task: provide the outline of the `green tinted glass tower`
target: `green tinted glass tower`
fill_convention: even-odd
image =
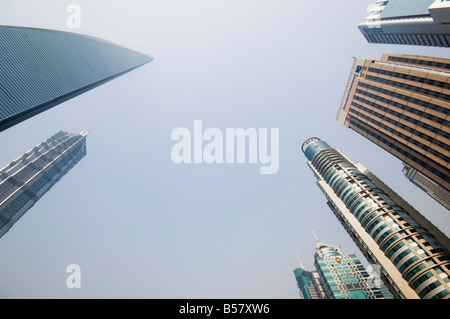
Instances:
[[[327,198],[329,206],[369,262],[380,267],[381,276],[395,297],[414,299],[420,298],[427,299],[450,299],[450,255],[449,251],[450,243],[449,238],[374,175],[359,163],[353,163],[340,152],[317,138],[309,138],[303,144],[302,149],[308,160],[308,164],[317,179],[317,184]]]
[[[9,26],[0,26],[0,132],[20,122],[128,72],[151,61],[151,57],[98,38],[65,32],[32,28]]]
[[[340,247],[330,245],[317,241],[316,250],[314,257],[314,265],[316,270],[310,272],[300,268],[294,270],[301,296],[305,299],[392,299],[393,297],[387,290],[381,281],[374,282],[374,275],[369,274],[356,255],[348,255],[344,254]]]
[[[314,264],[319,274],[324,287],[326,288],[326,295],[333,299],[392,299],[393,297],[390,293],[384,296],[380,288],[385,285],[382,282],[377,285],[372,282],[372,278],[355,254],[347,255],[343,253],[340,247],[324,244],[318,241],[314,258]]]
[[[320,294],[320,290],[318,289],[317,284],[313,281],[315,281],[314,274],[318,272],[313,272],[307,271],[302,268],[298,268],[294,270],[294,274],[297,282],[297,285],[299,289],[299,293],[302,299],[322,299]]]

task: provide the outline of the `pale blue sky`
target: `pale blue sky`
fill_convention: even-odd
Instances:
[[[314,231],[323,242],[341,246],[345,253],[362,256],[329,209],[300,148],[305,138],[316,135],[343,152],[352,160],[361,162],[449,235],[450,231],[450,213],[405,179],[401,172],[401,162],[335,120],[354,56],[379,58],[384,53],[406,53],[450,57],[448,49],[368,44],[355,26],[366,16],[366,9],[373,1],[234,0],[106,1],[38,1],[2,1],[0,24],[48,28],[96,36],[152,56],[151,63],[0,133],[0,167],[4,166],[59,130],[78,132],[91,129],[87,142],[87,156],[65,176],[0,240],[0,298],[299,298],[293,271],[298,266],[297,251],[303,264],[310,270],[315,246]],[[204,128],[280,128],[280,166],[277,175],[259,175],[259,164],[177,165],[171,161],[171,131],[180,126],[192,130],[195,119],[202,119]],[[75,263],[81,267],[81,289],[67,289],[66,266]],[[71,2],[81,6],[81,29],[68,29],[66,8]]]

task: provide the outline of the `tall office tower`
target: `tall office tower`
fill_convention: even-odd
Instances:
[[[313,272],[307,271],[302,268],[294,268],[294,274],[296,278],[298,289],[299,287],[299,293],[302,299],[324,299],[324,296],[320,294],[317,288],[317,284],[315,282],[316,278],[313,277],[314,273],[317,277],[317,272]]]
[[[79,134],[72,133],[68,133],[60,131],[56,134],[32,149],[5,167],[0,172],[0,238],[54,185],[74,166],[86,155],[86,139],[87,133],[84,132]]]
[[[106,41],[88,36],[58,31],[12,26],[0,26],[0,132],[35,115],[117,77],[149,62],[153,59],[145,55]]]
[[[411,55],[384,54],[382,59],[368,59],[356,58],[345,90],[337,117],[337,121],[357,132],[381,147],[432,180],[438,185],[450,191],[450,59],[435,58]]]
[[[384,284],[375,285],[372,281],[372,279],[358,258],[354,255],[345,255],[339,247],[325,244],[318,241],[314,258],[315,271],[310,272],[300,268],[295,269],[294,272],[303,299],[380,299],[393,298],[389,292],[385,297],[379,288]]]
[[[369,43],[378,43],[429,46],[440,47],[450,47],[450,0],[378,0],[373,6],[369,7],[369,14],[362,23],[358,24],[359,29]]]
[[[432,180],[415,169],[408,165],[404,165],[403,172],[406,178],[421,189],[427,193],[427,194],[449,210],[450,210],[450,191],[445,189],[441,186],[437,184]]]
[[[396,298],[418,299],[450,299],[450,239],[367,169],[359,163],[353,163],[340,152],[317,138],[310,138],[303,143],[302,149],[317,180],[317,184],[326,197],[328,205],[369,262],[380,267],[380,273],[381,277]]]

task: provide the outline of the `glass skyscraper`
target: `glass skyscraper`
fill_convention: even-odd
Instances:
[[[450,299],[450,239],[374,175],[359,163],[353,163],[340,152],[317,138],[309,138],[303,144],[302,149],[317,180],[317,184],[328,200],[328,205],[367,259],[371,263],[380,267],[381,277],[395,297],[411,299]]]
[[[39,113],[111,80],[151,61],[151,57],[131,50],[104,40],[89,36],[51,30],[11,26],[0,26],[0,132]]]
[[[392,295],[384,290],[386,295],[383,295],[381,288],[385,286],[382,282],[373,283],[372,277],[367,271],[355,255],[347,255],[343,253],[340,247],[328,245],[318,241],[316,247],[316,251],[314,255],[314,265],[317,270],[309,272],[302,268],[298,268],[294,270],[300,293],[303,299],[393,299]]]
[[[297,283],[299,289],[299,293],[302,299],[324,299],[320,292],[318,288],[318,283],[315,282],[316,278],[314,276],[317,272],[308,271],[302,268],[294,268],[294,273]]]
[[[5,167],[0,172],[0,236],[1,238],[33,205],[74,166],[86,155],[86,139],[87,133],[83,132],[78,134],[61,131],[35,147]]]
[[[429,46],[440,47],[450,47],[450,1],[446,0],[378,0],[370,9],[369,15],[358,26],[361,32],[369,43],[378,43]]]

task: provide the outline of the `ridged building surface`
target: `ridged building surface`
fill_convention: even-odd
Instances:
[[[0,237],[4,236],[14,224],[52,187],[71,169],[86,155],[86,139],[87,133],[69,133],[61,131],[35,147],[0,170]]]
[[[60,31],[12,26],[0,26],[0,132],[37,114],[100,85],[151,61],[151,57],[98,38]]]

